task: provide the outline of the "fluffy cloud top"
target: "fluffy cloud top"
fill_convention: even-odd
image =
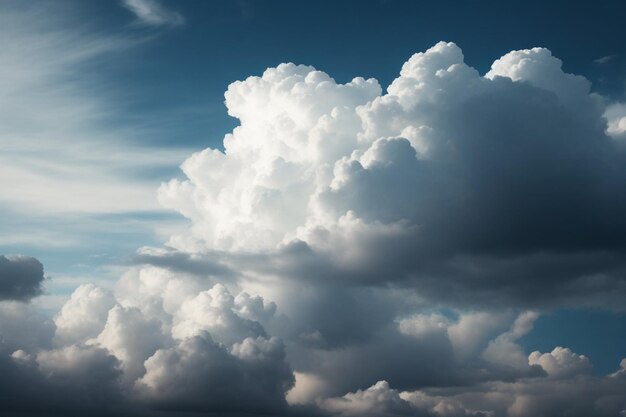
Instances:
[[[230,86],[225,97],[229,113],[242,123],[224,139],[224,151],[209,148],[190,157],[181,167],[188,179],[165,183],[158,192],[161,203],[192,219],[189,232],[172,237],[169,244],[184,252],[207,253],[226,251],[232,256],[251,252],[270,256],[260,261],[266,265],[279,264],[272,274],[382,285],[391,282],[409,286],[432,298],[459,305],[512,302],[522,305],[580,302],[583,294],[586,303],[618,306],[625,290],[623,253],[626,224],[621,213],[625,210],[626,161],[623,148],[607,135],[602,101],[591,93],[587,79],[561,71],[561,61],[542,48],[512,52],[497,60],[485,77],[464,63],[461,50],[454,44],[442,42],[425,52],[416,54],[403,65],[400,75],[382,96],[377,81],[358,78],[344,85],[311,67],[283,64]],[[322,276],[311,277],[310,264],[324,270]]]
[[[557,347],[551,352],[542,354],[537,351],[532,352],[528,358],[529,364],[539,364],[550,376],[557,377],[565,377],[582,373],[589,373],[591,366],[589,359],[583,355],[578,355],[567,348]]]
[[[0,300],[27,300],[41,293],[44,276],[43,265],[35,258],[23,256],[10,256],[8,257],[0,255]]]

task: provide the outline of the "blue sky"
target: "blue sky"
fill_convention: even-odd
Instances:
[[[216,159],[204,163],[188,162],[184,174],[179,167],[192,153],[208,148],[224,150],[223,139],[245,118],[256,124],[255,111],[236,109],[238,118],[229,116],[223,96],[231,83],[258,75],[282,63],[309,64],[343,84],[357,77],[377,79],[384,94],[412,54],[425,51],[441,41],[454,42],[462,51],[465,63],[485,76],[496,59],[512,51],[544,47],[563,62],[562,71],[587,78],[595,105],[620,110],[626,100],[626,41],[622,28],[626,5],[620,1],[503,3],[495,1],[340,1],[290,2],[274,0],[148,1],[91,1],[0,2],[1,61],[0,84],[0,254],[36,257],[45,267],[44,293],[31,301],[34,309],[52,318],[78,286],[90,282],[112,291],[137,263],[137,251],[161,257],[176,271],[170,250],[186,259],[229,266],[241,262],[239,289],[258,289],[266,297],[279,292],[249,281],[266,273],[277,279],[285,272],[271,272],[255,263],[268,247],[247,245],[238,228],[225,229],[233,246],[229,248],[209,224],[211,219],[226,224],[232,219],[223,213],[181,215],[189,206],[200,212],[214,203],[187,202],[175,183],[169,195],[160,185],[175,178],[203,189],[201,170],[235,176]],[[562,279],[554,264],[539,272],[533,260],[521,261],[540,277],[511,297],[513,308],[501,317],[513,317],[512,310],[531,308],[541,311],[532,330],[496,339],[514,341],[527,353],[565,346],[591,359],[595,376],[611,373],[626,355],[626,317],[618,302],[624,281],[614,283],[616,299],[604,304],[580,294],[561,302],[560,293],[547,302],[541,285]],[[528,255],[572,256],[558,265],[578,265],[574,259],[623,253],[620,239],[601,229],[579,245],[574,232],[572,245],[546,237],[546,247],[521,232],[516,243],[494,250],[479,243],[463,252],[480,268],[492,267],[479,262]],[[402,312],[429,299],[425,311],[454,311],[460,323],[466,311],[499,311],[488,301],[449,301],[460,297],[440,296],[441,288],[420,282],[415,300],[403,300]],[[450,288],[464,291],[450,275],[449,265],[426,265],[406,273],[450,282]],[[308,275],[292,264],[286,240],[271,247],[283,258],[267,264],[292,266],[290,273]],[[599,270],[589,266],[590,276],[600,279],[619,269],[617,261],[607,260]],[[283,239],[297,237],[317,250],[315,237],[302,238],[302,227]],[[389,280],[389,288],[415,288],[403,281]],[[300,366],[306,362],[294,347],[288,354]],[[311,335],[324,335],[324,324],[311,325]],[[322,258],[315,268],[334,274]],[[504,289],[494,296],[506,301],[510,293]],[[296,214],[283,216],[286,223],[298,221]],[[433,248],[449,243],[434,239]],[[472,237],[471,226],[459,224]],[[494,270],[510,275],[514,269]],[[330,196],[319,205],[334,203]],[[201,241],[202,250],[191,249]],[[566,134],[583,130],[572,127]]]

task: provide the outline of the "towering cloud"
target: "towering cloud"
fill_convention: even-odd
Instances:
[[[22,338],[9,327],[1,350],[0,381],[12,389],[11,411],[93,412],[92,403],[106,414],[141,412],[175,415],[182,412],[288,415],[366,416],[615,416],[626,409],[625,366],[605,377],[592,374],[590,359],[565,347],[527,354],[519,344],[544,308],[579,305],[622,308],[626,289],[626,219],[626,169],[624,148],[607,119],[603,99],[591,93],[588,80],[562,71],[561,62],[544,48],[512,52],[498,59],[484,77],[466,64],[457,45],[442,42],[408,60],[385,94],[376,80],[357,78],[343,85],[311,67],[283,64],[230,86],[226,94],[227,111],[241,124],[225,137],[223,150],[209,148],[193,155],[181,166],[186,177],[163,184],[158,193],[162,204],[190,218],[189,228],[172,236],[165,249],[144,248],[112,292],[92,285],[80,286],[50,323],[21,303],[9,302],[3,314],[29,316],[32,328],[49,329],[42,340]],[[43,390],[53,394],[35,403],[33,397]]]
[[[574,302],[601,305],[619,305],[625,289],[623,253],[626,225],[622,215],[626,204],[622,191],[626,183],[624,149],[607,135],[601,100],[590,92],[590,83],[582,77],[563,73],[560,61],[543,48],[512,52],[497,60],[485,77],[464,63],[460,49],[452,43],[439,43],[428,51],[412,56],[383,96],[376,81],[357,78],[344,86],[310,67],[285,64],[230,86],[225,98],[229,113],[242,123],[224,139],[224,151],[208,149],[191,156],[182,167],[188,179],[171,181],[160,189],[160,202],[192,219],[189,233],[173,237],[169,244],[185,252],[227,251],[231,256],[251,252],[261,254],[268,273],[312,280],[374,285],[399,284],[418,290],[423,295],[457,305],[514,304],[527,306]],[[323,274],[311,273],[312,263]]]

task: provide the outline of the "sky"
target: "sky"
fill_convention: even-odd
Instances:
[[[574,2],[419,1],[129,0],[36,1],[0,0],[0,386],[6,394],[0,410],[17,415],[108,415],[437,416],[626,416],[626,140],[626,42],[622,32],[625,5],[618,1]]]

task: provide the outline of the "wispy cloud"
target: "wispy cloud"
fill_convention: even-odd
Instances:
[[[135,38],[89,33],[63,27],[64,17],[56,17],[58,25],[50,23],[54,16],[49,17],[45,26],[36,19],[43,5],[28,10],[18,9],[4,10],[0,18],[0,34],[4,41],[0,56],[3,64],[0,70],[0,95],[2,99],[0,118],[0,200],[7,206],[27,211],[101,213],[153,210],[158,209],[154,196],[154,182],[147,180],[143,172],[177,165],[185,153],[152,149],[147,153],[145,148],[136,144],[142,130],[140,126],[123,126],[111,122],[120,116],[120,106],[111,93],[112,88],[103,80],[86,70],[142,42]]]
[[[163,213],[155,198],[155,190],[164,174],[174,171],[190,149],[164,149],[150,146],[146,139],[154,136],[156,129],[143,119],[128,120],[128,103],[118,84],[103,76],[108,62],[116,62],[151,39],[130,33],[118,34],[104,33],[74,24],[75,17],[65,9],[42,2],[2,2],[0,6],[0,63],[0,206],[3,220],[0,225],[0,251],[7,253],[29,253],[44,245],[55,250],[112,251],[119,247],[119,242],[113,242],[111,232],[124,233],[127,237],[152,236],[154,225],[162,220],[146,217],[146,213]],[[104,216],[117,215],[115,222]]]
[[[180,13],[169,10],[162,5],[156,0],[122,0],[122,5],[136,15],[137,23],[149,26],[180,26],[185,23],[185,19]]]
[[[616,54],[612,54],[604,56],[603,56],[592,61],[596,64],[600,64],[600,65],[609,63],[610,62],[614,60],[617,56]]]

